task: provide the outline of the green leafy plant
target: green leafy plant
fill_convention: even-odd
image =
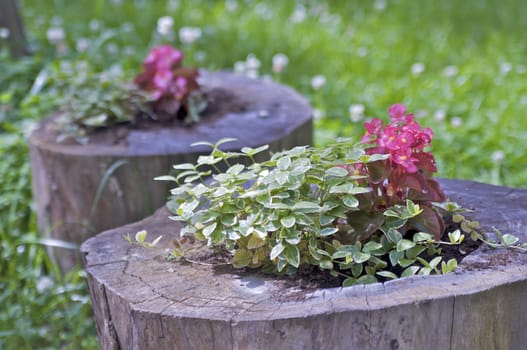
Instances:
[[[435,169],[434,157],[422,149],[431,142],[431,131],[420,127],[411,116],[401,112],[403,106],[397,105],[390,110],[392,121],[384,130],[377,119],[366,125],[368,131],[362,143],[355,143],[349,139],[342,139],[322,149],[304,146],[274,154],[270,160],[255,163],[253,155],[266,149],[243,148],[240,152],[223,152],[218,147],[231,139],[220,140],[208,155],[199,157],[197,164],[179,164],[174,167],[181,172],[176,177],[164,176],[157,179],[175,181],[180,185],[172,190],[173,199],[168,203],[175,216],[171,217],[186,224],[180,233],[184,236],[191,235],[211,246],[222,246],[232,254],[231,261],[234,267],[262,268],[265,272],[294,274],[302,266],[313,265],[343,279],[343,285],[373,282],[418,274],[445,273],[452,271],[457,265],[456,260],[442,261],[441,245],[459,244],[465,239],[460,229],[445,233],[445,220],[451,216],[450,206],[435,203],[445,199],[439,184],[431,176]],[[209,167],[218,168],[219,163],[224,163],[229,169],[212,176],[212,181],[203,181],[210,173]],[[247,166],[233,162],[233,158],[248,157],[253,163]],[[184,256],[184,252],[176,248],[175,256]]]
[[[67,138],[73,138],[82,144],[88,142],[88,133],[94,130],[124,123],[136,123],[142,118],[156,121],[183,120],[187,123],[199,122],[199,115],[206,107],[206,99],[197,82],[198,73],[196,69],[182,67],[183,52],[166,45],[153,48],[144,63],[143,70],[133,81],[124,74],[122,67],[118,65],[99,71],[85,61],[72,62],[64,61],[52,65],[38,75],[30,92],[24,102],[27,109],[32,105],[39,106],[45,99],[53,101],[53,106],[60,112],[53,125],[59,132],[59,142]]]

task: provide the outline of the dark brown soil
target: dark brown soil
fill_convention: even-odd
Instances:
[[[312,265],[304,265],[299,268],[296,274],[271,275],[263,273],[259,270],[247,268],[241,269],[225,268],[229,263],[231,256],[227,251],[220,249],[213,250],[203,247],[204,248],[193,252],[186,256],[186,262],[193,263],[217,266],[216,273],[236,273],[243,276],[252,275],[257,275],[265,279],[270,278],[283,284],[285,288],[297,290],[310,291],[318,289],[340,287],[346,277],[341,276],[335,277],[329,274],[329,272]],[[481,241],[474,241],[467,237],[460,245],[442,245],[442,259],[446,262],[453,258],[459,263],[467,256],[474,251],[481,245]],[[450,223],[447,227],[445,233],[454,231],[459,228],[456,224]],[[390,271],[400,275],[404,269],[399,266],[388,269]],[[387,279],[377,276],[379,281],[383,282]],[[424,256],[425,259],[429,260],[433,258]],[[287,299],[296,297],[288,295]],[[489,265],[482,263],[484,268]],[[449,240],[446,236],[442,240]],[[474,269],[479,268],[474,265]]]

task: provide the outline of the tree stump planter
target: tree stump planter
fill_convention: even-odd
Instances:
[[[56,143],[56,132],[50,130],[53,117],[44,120],[30,138],[30,144],[33,179],[33,188],[40,230],[49,233],[54,238],[79,244],[87,238],[98,232],[139,220],[149,215],[166,202],[169,184],[165,182],[153,181],[154,177],[169,173],[175,163],[195,162],[198,156],[211,150],[206,147],[190,147],[193,142],[204,141],[214,143],[225,136],[235,138],[239,141],[225,144],[220,148],[230,151],[240,150],[243,146],[256,147],[269,143],[271,151],[278,151],[296,146],[312,144],[312,111],[307,101],[293,90],[282,85],[255,80],[227,72],[202,72],[202,85],[208,95],[208,106],[200,122],[190,126],[183,126],[181,122],[157,125],[149,124],[147,128],[136,128],[125,126],[95,132],[86,146],[74,142]],[[62,250],[57,257],[63,269],[68,269],[78,261],[78,253]],[[99,188],[103,189],[99,196],[95,195]]]
[[[170,246],[171,237],[177,237],[180,226],[167,218],[169,212],[163,208],[145,220],[105,232],[85,242],[81,248],[88,278],[101,349],[401,349],[522,349],[527,342],[527,255],[507,249],[492,250],[482,246],[465,258],[454,273],[441,276],[416,276],[380,284],[306,291],[288,287],[280,280],[255,274],[239,274],[231,268],[169,262],[165,259],[165,248]],[[527,241],[527,190],[515,189],[459,180],[441,180],[442,185],[450,199],[476,211],[473,218],[480,221],[483,230],[490,232],[492,227],[517,235],[523,241]],[[129,244],[122,238],[125,233],[133,233],[146,228],[151,239],[163,233],[159,248],[148,249]]]

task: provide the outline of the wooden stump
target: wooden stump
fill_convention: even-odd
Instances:
[[[44,120],[30,138],[30,145],[33,179],[33,189],[40,231],[48,233],[54,238],[79,244],[87,238],[98,232],[139,220],[149,215],[167,202],[169,184],[152,180],[157,176],[168,174],[174,164],[195,161],[199,155],[211,151],[206,147],[190,147],[192,143],[200,141],[215,142],[224,137],[238,138],[236,142],[224,144],[221,149],[231,151],[240,150],[243,146],[256,147],[269,143],[271,151],[278,151],[300,145],[312,145],[312,111],[307,101],[291,89],[279,84],[254,80],[228,72],[202,72],[202,84],[208,95],[208,106],[199,123],[191,126],[183,126],[180,122],[160,125],[149,124],[146,129],[124,126],[95,132],[86,146],[73,142],[57,143],[52,118]],[[57,255],[61,266],[67,270],[79,260],[78,252],[58,251]]]
[[[505,249],[493,250],[482,246],[463,260],[456,272],[442,276],[415,276],[385,283],[341,288],[321,289],[308,292],[286,286],[276,278],[247,274],[240,275],[230,268],[214,268],[210,266],[169,262],[165,258],[165,249],[181,227],[167,219],[168,211],[163,208],[143,221],[105,232],[85,242],[81,248],[86,268],[101,349],[392,349],[523,349],[527,343],[527,255]],[[527,191],[466,181],[441,180],[449,199],[476,210],[473,218],[479,220],[484,231],[491,232],[493,227],[527,240]],[[164,234],[159,248],[147,249],[131,245],[121,237],[146,228],[151,238]]]

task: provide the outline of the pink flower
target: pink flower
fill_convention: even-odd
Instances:
[[[392,121],[399,121],[403,119],[406,113],[406,107],[402,104],[393,104],[389,109],[389,117],[390,115]]]
[[[364,142],[372,141],[372,136],[374,136],[379,137],[383,126],[383,124],[382,120],[376,118],[368,122],[367,121],[364,125],[367,131],[363,137],[362,138],[361,142],[366,143]]]
[[[408,173],[414,173],[418,171],[418,169],[414,163],[417,159],[413,158],[411,150],[397,150],[392,153],[390,158],[392,159],[394,163],[401,165]]]

